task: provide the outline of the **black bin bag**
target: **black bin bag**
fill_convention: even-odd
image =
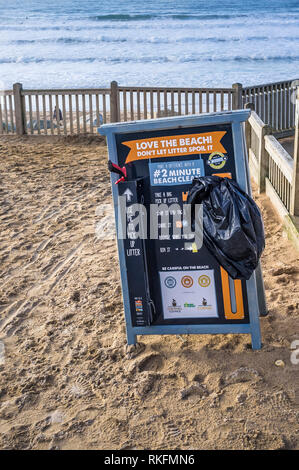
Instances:
[[[258,264],[259,259],[265,246],[264,228],[261,214],[255,202],[239,187],[237,183],[228,178],[223,178],[216,176],[193,178],[192,186],[188,194],[187,203],[191,204],[191,219],[193,231],[195,226],[195,204],[203,204],[203,243],[233,279],[249,279]]]

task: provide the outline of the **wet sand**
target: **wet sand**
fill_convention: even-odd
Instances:
[[[298,392],[299,365],[291,364],[291,342],[299,339],[298,324],[298,254],[282,231],[281,225],[267,197],[257,196],[257,202],[262,209],[266,230],[266,249],[262,258],[269,315],[261,320],[263,347],[261,351],[251,351],[249,335],[158,336],[141,337],[137,348],[127,348],[115,240],[100,240],[95,235],[95,228],[103,227],[111,213],[111,191],[106,166],[107,154],[103,141],[85,138],[0,138],[0,226],[0,449],[299,449]],[[285,362],[283,367],[275,365],[277,359]]]

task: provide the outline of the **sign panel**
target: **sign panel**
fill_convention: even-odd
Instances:
[[[108,137],[109,155],[113,163],[126,168],[127,179],[113,187],[113,193],[117,222],[121,213],[123,217],[121,240],[118,232],[118,242],[121,266],[127,329],[129,342],[135,342],[137,334],[154,334],[176,332],[243,332],[252,333],[253,326],[259,331],[259,325],[254,315],[258,316],[259,308],[256,292],[256,278],[249,281],[231,279],[204,245],[197,246],[185,209],[188,192],[194,177],[216,175],[235,179],[245,191],[249,191],[249,180],[245,152],[242,122],[248,118],[249,111],[235,111],[235,112],[165,119],[102,126],[99,131]],[[248,305],[257,311],[251,312]],[[141,228],[145,229],[141,237]]]

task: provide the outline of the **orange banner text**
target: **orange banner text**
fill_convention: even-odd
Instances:
[[[220,141],[227,131],[214,131],[214,132],[185,135],[180,135],[157,137],[123,142],[122,144],[130,148],[130,150],[125,163],[127,163],[138,160],[171,157],[196,154],[205,154],[215,152],[227,153]]]

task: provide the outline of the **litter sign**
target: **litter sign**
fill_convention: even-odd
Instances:
[[[247,161],[243,124],[249,117],[250,110],[235,111],[103,125],[99,129],[100,133],[107,136],[117,233],[118,248],[128,343],[135,344],[137,335],[164,334],[242,333],[251,334],[253,349],[261,348],[259,316],[265,314],[266,308],[262,276],[260,266],[254,271],[250,279],[232,279],[197,235],[199,224],[193,232],[190,222],[187,199],[194,178],[217,175],[234,179],[242,190],[250,194],[250,182]],[[198,216],[200,222],[200,208],[196,208]]]

